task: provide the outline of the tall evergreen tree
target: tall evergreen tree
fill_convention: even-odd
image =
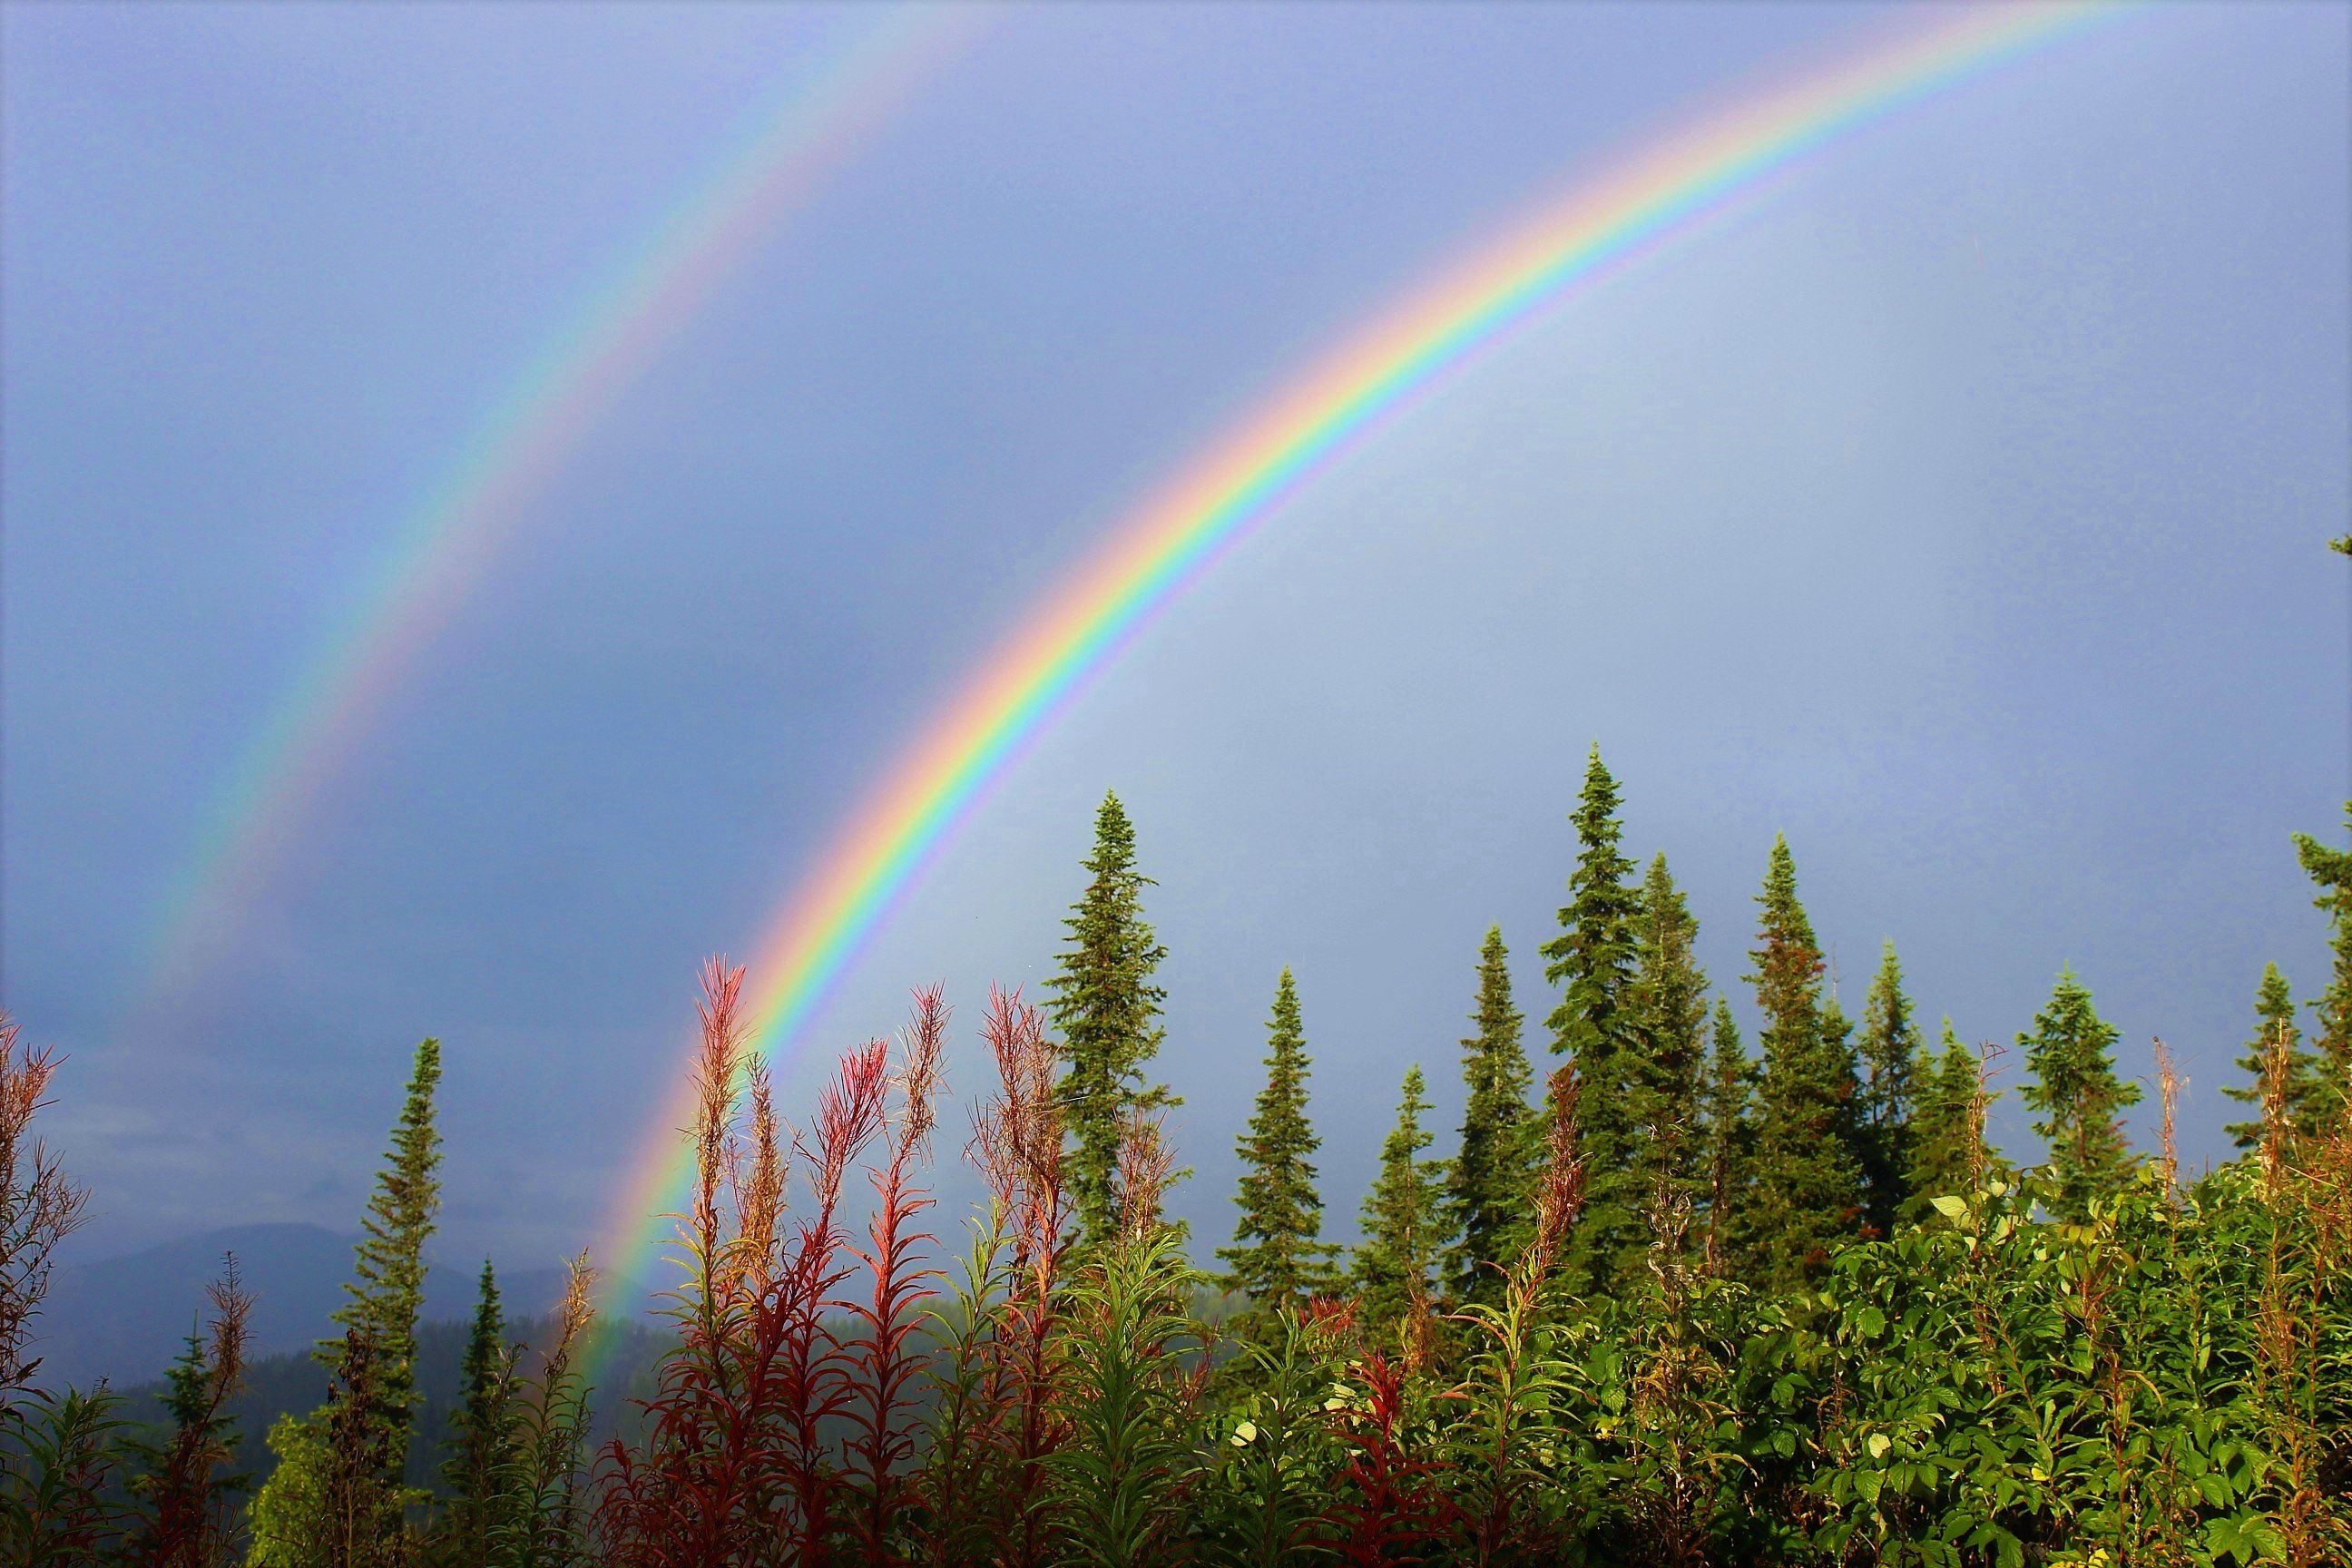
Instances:
[[[2295,1006],[2287,981],[2274,963],[2266,965],[2256,996],[2257,1026],[2237,1064],[2252,1080],[2246,1086],[2225,1086],[2222,1091],[2230,1099],[2259,1108],[2253,1120],[2229,1124],[2225,1129],[2239,1149],[2253,1149],[2262,1143],[2265,1127],[2259,1110],[2264,1098],[2264,1079],[2272,1049],[2284,1034],[2288,1061],[2285,1107],[2291,1126],[2300,1134],[2318,1123],[2318,1108],[2329,1100],[2326,1056],[2304,1047],[2294,1021]]]
[[[428,1037],[418,1046],[401,1112],[366,1212],[347,1301],[332,1317],[345,1330],[341,1339],[322,1343],[316,1353],[331,1373],[330,1402],[284,1439],[274,1427],[269,1441],[282,1459],[255,1500],[255,1516],[274,1532],[268,1560],[325,1568],[368,1568],[397,1561],[404,1549],[405,1509],[425,1498],[404,1484],[418,1397],[415,1381],[415,1332],[425,1275],[424,1249],[437,1215],[439,1146],[434,1103],[441,1071],[439,1041]],[[298,1529],[310,1534],[278,1536]]]
[[[1759,1004],[1764,1018],[1754,1204],[1756,1260],[1774,1286],[1800,1285],[1817,1277],[1833,1247],[1855,1234],[1862,1221],[1864,1194],[1855,1124],[1856,1074],[1850,1044],[1825,1011],[1822,995],[1823,961],[1808,916],[1799,900],[1792,857],[1784,837],[1775,839],[1762,894],[1759,948],[1750,952]]]
[[[1573,821],[1579,837],[1579,859],[1570,879],[1570,901],[1557,912],[1561,932],[1543,947],[1547,979],[1561,988],[1561,999],[1549,1017],[1553,1052],[1571,1058],[1579,1085],[1577,1110],[1585,1174],[1584,1205],[1562,1269],[1574,1287],[1591,1294],[1612,1277],[1620,1260],[1647,1246],[1633,1094],[1635,1046],[1628,1007],[1637,966],[1639,893],[1626,881],[1634,866],[1621,851],[1620,792],[1594,744]]]
[[[1891,1236],[1907,1198],[1917,1074],[1918,1032],[1892,940],[1885,943],[1880,964],[1866,999],[1860,1044],[1863,1075],[1858,1095],[1860,1147],[1865,1192],[1864,1222],[1880,1237]]]
[[[1727,1001],[1717,997],[1711,1025],[1712,1052],[1702,1096],[1706,1209],[1705,1251],[1710,1271],[1720,1276],[1744,1256],[1754,1164],[1755,1129],[1751,1108],[1755,1074]]]
[[[1307,1081],[1310,1069],[1293,975],[1286,966],[1280,973],[1268,1026],[1267,1079],[1236,1151],[1244,1166],[1236,1200],[1241,1211],[1234,1246],[1217,1251],[1229,1267],[1227,1285],[1248,1295],[1254,1312],[1265,1312],[1332,1288],[1331,1260],[1339,1249],[1320,1241],[1321,1202],[1310,1157],[1320,1145],[1308,1120]]]
[[[1075,1140],[1069,1176],[1082,1233],[1089,1241],[1109,1237],[1118,1228],[1117,1168],[1122,1130],[1131,1114],[1180,1104],[1163,1085],[1148,1085],[1145,1073],[1165,1036],[1160,1021],[1165,993],[1151,979],[1165,953],[1142,911],[1142,889],[1154,884],[1136,869],[1133,827],[1116,795],[1108,793],[1097,812],[1095,850],[1084,865],[1091,879],[1065,923],[1070,933],[1046,991],[1066,1069],[1058,1086],[1064,1122]]]
[[[459,1398],[450,1415],[450,1455],[441,1472],[451,1498],[440,1541],[440,1558],[452,1565],[487,1563],[500,1517],[507,1468],[515,1457],[512,1398],[513,1352],[507,1343],[501,1303],[491,1263],[486,1258],[479,1279],[478,1303],[462,1362]]]
[[[425,1272],[424,1247],[434,1228],[439,1204],[440,1139],[435,1122],[435,1098],[441,1074],[438,1039],[426,1038],[417,1047],[404,1103],[383,1168],[362,1219],[362,1236],[356,1248],[354,1279],[344,1287],[348,1299],[331,1320],[369,1341],[377,1368],[374,1375],[385,1404],[383,1416],[404,1454],[417,1397],[415,1377],[415,1328],[422,1303]]]
[[[1628,994],[1624,1083],[1631,1133],[1629,1195],[1647,1209],[1662,1190],[1671,1190],[1702,1209],[1707,1200],[1708,1175],[1700,1104],[1707,1071],[1708,1018],[1706,978],[1694,958],[1697,925],[1661,853],[1654,858],[1645,874],[1634,922],[1635,969]],[[1645,1246],[1622,1247],[1609,1262],[1607,1279],[1621,1283],[1643,1266]]]
[[[1534,1075],[1523,1044],[1523,1017],[1513,1003],[1507,952],[1497,925],[1487,931],[1480,952],[1473,1035],[1462,1040],[1465,1103],[1457,1156],[1450,1164],[1445,1198],[1447,1232],[1455,1238],[1448,1253],[1448,1281],[1457,1301],[1488,1301],[1498,1292],[1502,1277],[1495,1265],[1509,1266],[1532,1235],[1531,1200],[1538,1167],[1538,1126],[1528,1100]]]
[[[2329,984],[2315,1005],[2316,1031],[2314,1042],[2320,1058],[2319,1084],[2310,1101],[2311,1132],[2324,1134],[2338,1129],[2352,1104],[2352,849],[2334,849],[2311,836],[2297,834],[2294,838],[2302,868],[2321,890],[2314,904],[2329,916],[2332,964]],[[2352,801],[2346,802],[2347,827],[2352,827]]]
[[[1923,1074],[1908,1145],[1905,1184],[1909,1194],[1899,1217],[1906,1223],[1920,1223],[1932,1213],[1932,1199],[1939,1195],[1963,1195],[1974,1192],[1981,1176],[2000,1174],[2003,1165],[1984,1134],[1984,1110],[1998,1093],[1984,1089],[1978,1056],[1959,1039],[1948,1017],[1942,1025],[1941,1047],[1930,1071]]]
[[[2034,1031],[2018,1036],[2032,1079],[2020,1092],[2025,1106],[2042,1114],[2031,1125],[2048,1143],[2049,1169],[2057,1191],[2049,1206],[2062,1219],[2081,1220],[2092,1200],[2121,1189],[2132,1165],[2119,1112],[2141,1099],[2140,1085],[2118,1078],[2112,1055],[2119,1032],[2098,1017],[2089,991],[2069,969],[2061,972],[2048,1005],[2036,1016]]]
[[[1420,1157],[1433,1137],[1423,1126],[1425,1080],[1417,1064],[1405,1076],[1396,1125],[1384,1140],[1379,1174],[1361,1208],[1363,1240],[1355,1254],[1351,1273],[1360,1310],[1367,1321],[1386,1330],[1405,1321],[1412,1311],[1424,1309],[1432,1299],[1433,1268],[1447,1239],[1443,1233],[1444,1163]]]

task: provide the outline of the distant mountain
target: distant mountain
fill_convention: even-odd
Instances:
[[[123,1256],[58,1269],[35,1331],[42,1384],[88,1386],[102,1376],[120,1388],[154,1379],[179,1354],[192,1326],[206,1315],[205,1284],[218,1276],[225,1252],[235,1252],[247,1289],[254,1295],[253,1355],[303,1349],[331,1332],[331,1314],[343,1302],[342,1284],[351,1279],[356,1237],[305,1224],[261,1224],[223,1228]],[[426,1321],[459,1319],[470,1314],[479,1266],[430,1259],[425,1314]],[[564,1275],[561,1266],[499,1273],[500,1292],[509,1312],[520,1317],[543,1312],[560,1297]]]

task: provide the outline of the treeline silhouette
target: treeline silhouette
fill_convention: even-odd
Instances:
[[[86,1198],[31,1131],[57,1061],[0,1032],[0,1563],[326,1568],[1382,1563],[2126,1565],[2352,1562],[2352,852],[2295,839],[2332,936],[2333,973],[2306,1011],[2273,967],[2258,984],[2236,1160],[2189,1180],[2173,1139],[2178,1079],[2159,1046],[2160,1143],[2133,1151],[2120,1118],[2141,1092],[2115,1070],[2116,1034],[2072,973],[2010,1047],[1926,1041],[1890,946],[1856,1021],[1841,1011],[1784,841],[1771,847],[1748,974],[1762,1026],[1752,1053],[1694,954],[1696,927],[1663,856],[1639,868],[1622,853],[1619,786],[1594,750],[1574,817],[1580,849],[1547,959],[1549,1070],[1538,1073],[1498,930],[1479,947],[1453,1153],[1434,1158],[1423,1068],[1409,1073],[1353,1248],[1324,1240],[1307,1024],[1287,969],[1276,984],[1264,1084],[1241,1139],[1235,1234],[1206,1271],[1162,1205],[1178,1172],[1154,1072],[1164,997],[1131,822],[1107,796],[1057,967],[1038,1001],[993,991],[978,1021],[991,1084],[963,1123],[941,1123],[950,1008],[938,988],[919,991],[901,1036],[846,1050],[803,1129],[785,1124],[745,1032],[741,972],[715,960],[703,973],[691,1194],[677,1222],[663,1329],[597,1322],[584,1255],[553,1318],[510,1325],[488,1267],[463,1336],[419,1328],[424,1251],[439,1204],[438,1043],[420,1046],[336,1327],[265,1435],[250,1431],[246,1294],[231,1260],[211,1292],[208,1321],[156,1396],[36,1386],[37,1317],[52,1257]],[[2012,1167],[1985,1133],[2006,1070],[2045,1146],[2038,1164]],[[979,1171],[987,1201],[960,1225],[937,1214],[926,1174],[942,1144]],[[617,1389],[587,1387],[589,1365],[635,1368]]]

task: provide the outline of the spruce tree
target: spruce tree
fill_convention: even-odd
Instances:
[[[441,1471],[451,1500],[441,1542],[441,1556],[451,1564],[486,1563],[499,1519],[506,1468],[515,1456],[512,1402],[513,1353],[506,1342],[502,1308],[491,1263],[486,1258],[479,1280],[478,1303],[462,1362],[459,1399],[450,1415],[450,1456]]]
[[[1759,948],[1750,952],[1758,999],[1764,1020],[1754,1197],[1754,1258],[1774,1287],[1802,1285],[1817,1278],[1835,1247],[1857,1234],[1862,1219],[1864,1194],[1855,1126],[1856,1075],[1849,1042],[1824,1008],[1822,993],[1824,962],[1798,893],[1792,857],[1782,837],[1775,841],[1762,893]]]
[[[2048,1167],[2054,1189],[2050,1209],[2063,1220],[2083,1220],[2091,1200],[2120,1190],[2133,1166],[2118,1112],[2140,1100],[2140,1085],[2118,1078],[2112,1053],[2119,1032],[2097,1016],[2090,993],[2069,969],[2061,972],[2049,1004],[2035,1018],[2033,1032],[2018,1036],[2032,1079],[2020,1091],[2025,1106],[2042,1114],[2032,1127],[2048,1143]]]
[[[1570,879],[1570,902],[1557,912],[1561,933],[1544,946],[1547,979],[1561,988],[1561,999],[1549,1019],[1554,1053],[1570,1058],[1580,1088],[1577,1112],[1585,1175],[1584,1206],[1562,1268],[1574,1289],[1589,1294],[1601,1288],[1627,1255],[1637,1255],[1646,1245],[1640,1141],[1633,1107],[1635,1047],[1628,1008],[1638,960],[1636,925],[1640,894],[1626,882],[1633,865],[1621,851],[1620,793],[1594,744],[1573,821],[1579,838],[1579,859]]]
[[[2315,1046],[2319,1060],[2318,1084],[2311,1098],[2308,1132],[2321,1136],[2339,1129],[2352,1102],[2352,851],[2331,848],[2311,836],[2297,834],[2294,838],[2302,868],[2321,890],[2314,905],[2329,915],[2333,963],[2328,985],[2315,1004]],[[2352,800],[2345,806],[2347,826],[2352,826]]]
[[[1308,1061],[1294,979],[1287,966],[1281,972],[1268,1025],[1267,1079],[1236,1151],[1244,1166],[1236,1200],[1241,1211],[1234,1247],[1219,1249],[1217,1256],[1228,1264],[1227,1287],[1247,1294],[1254,1314],[1270,1320],[1276,1308],[1329,1290],[1335,1281],[1330,1263],[1339,1249],[1319,1240],[1321,1205],[1310,1157],[1320,1145],[1307,1115]]]
[[[2257,1026],[2236,1064],[2252,1080],[2247,1086],[2225,1086],[2221,1092],[2230,1099],[2258,1107],[2254,1120],[2227,1125],[2225,1129],[2240,1150],[2257,1148],[2263,1142],[2265,1128],[2260,1113],[2271,1051],[2284,1034],[2288,1060],[2285,1107],[2291,1127],[2299,1134],[2317,1124],[2317,1108],[2328,1100],[2326,1056],[2304,1047],[2294,1021],[2295,1007],[2287,981],[2274,963],[2266,965],[2256,996]]]
[[[1755,1070],[1748,1058],[1727,1002],[1717,997],[1711,1026],[1712,1053],[1701,1100],[1706,1205],[1705,1251],[1710,1271],[1720,1277],[1736,1263],[1744,1260],[1753,1175],[1755,1132],[1751,1106]]]
[[[1905,1223],[1921,1223],[1933,1214],[1932,1201],[1936,1196],[1972,1194],[1982,1178],[2001,1173],[2002,1163],[1984,1135],[1984,1111],[1998,1093],[1984,1089],[1978,1056],[1959,1039],[1948,1017],[1943,1023],[1940,1052],[1921,1081],[1908,1143],[1905,1184],[1909,1194],[1899,1216]]]
[[[1455,1238],[1448,1252],[1447,1269],[1452,1293],[1457,1301],[1488,1301],[1498,1293],[1504,1268],[1516,1259],[1532,1233],[1531,1202],[1538,1160],[1538,1129],[1528,1099],[1534,1077],[1523,1043],[1523,1018],[1514,1004],[1506,947],[1497,925],[1486,933],[1479,958],[1473,1035],[1461,1041],[1466,1097],[1458,1152],[1449,1168],[1445,1199],[1447,1233]]]
[[[1412,1312],[1425,1310],[1432,1298],[1432,1273],[1446,1238],[1442,1234],[1443,1163],[1420,1158],[1433,1138],[1422,1125],[1425,1080],[1417,1064],[1405,1075],[1396,1125],[1384,1140],[1379,1174],[1361,1208],[1363,1240],[1356,1251],[1351,1273],[1360,1313],[1368,1322],[1385,1330],[1405,1322]]]
[[[437,1215],[439,1146],[433,1103],[441,1073],[438,1040],[427,1038],[417,1047],[404,1101],[366,1212],[347,1302],[332,1315],[345,1331],[315,1352],[331,1372],[330,1403],[280,1438],[274,1427],[269,1441],[282,1459],[254,1501],[257,1534],[265,1520],[273,1533],[268,1561],[326,1568],[368,1568],[394,1562],[404,1548],[404,1510],[425,1498],[404,1486],[405,1464],[416,1411],[415,1332],[425,1281],[424,1248]]]
[[[1885,943],[1880,965],[1866,999],[1860,1044],[1863,1076],[1859,1089],[1859,1136],[1865,1194],[1864,1222],[1880,1237],[1891,1236],[1910,1193],[1907,1182],[1916,1100],[1919,1038],[1892,940]]]
[[[1142,912],[1142,889],[1154,884],[1136,870],[1133,828],[1116,794],[1107,794],[1097,812],[1095,850],[1084,865],[1091,879],[1065,923],[1070,933],[1046,991],[1065,1069],[1058,1089],[1064,1123],[1076,1142],[1068,1170],[1082,1235],[1091,1242],[1108,1238],[1118,1229],[1117,1167],[1122,1130],[1134,1111],[1149,1112],[1181,1103],[1163,1085],[1147,1085],[1146,1070],[1165,1037],[1160,1019],[1165,994],[1151,979],[1165,953]]]
[[[1698,1209],[1707,1203],[1708,1173],[1699,1105],[1707,1071],[1708,1015],[1706,977],[1694,958],[1697,925],[1661,853],[1654,858],[1645,875],[1634,923],[1636,965],[1628,994],[1624,1085],[1632,1143],[1627,1194],[1646,1211],[1665,1190],[1678,1194]],[[1605,1279],[1622,1284],[1644,1266],[1645,1245],[1622,1247],[1608,1262]]]

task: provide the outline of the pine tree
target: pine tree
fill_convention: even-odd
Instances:
[[[2303,1047],[2294,1021],[2295,1008],[2288,983],[2274,963],[2266,966],[2256,997],[2257,1026],[2237,1065],[2252,1080],[2246,1087],[2225,1086],[2222,1091],[2229,1099],[2260,1107],[2264,1097],[2263,1081],[2272,1050],[2283,1034],[2289,1060],[2285,1103],[2291,1127],[2299,1133],[2317,1124],[2316,1108],[2329,1100],[2326,1056]],[[2229,1124],[2225,1129],[2239,1149],[2254,1149],[2262,1143],[2265,1126],[2258,1115],[2253,1121]]]
[[[1117,795],[1108,793],[1097,812],[1095,850],[1084,865],[1091,879],[1065,924],[1070,931],[1055,975],[1045,983],[1066,1069],[1058,1088],[1064,1122],[1076,1142],[1068,1170],[1082,1235],[1092,1242],[1109,1237],[1118,1228],[1117,1170],[1122,1131],[1135,1112],[1150,1112],[1181,1103],[1163,1085],[1146,1086],[1145,1072],[1165,1037],[1160,1019],[1165,993],[1151,979],[1165,953],[1142,913],[1142,889],[1155,884],[1136,870],[1133,828]]]
[[[2140,1085],[2117,1078],[2112,1053],[2119,1033],[2096,1016],[2091,994],[2069,969],[2061,972],[2048,1006],[2036,1016],[2033,1033],[2018,1036],[2032,1079],[2021,1089],[2024,1104],[2042,1116],[2031,1125],[2049,1144],[2049,1170],[2056,1190],[2049,1207],[2062,1219],[2081,1221],[2091,1200],[2121,1189],[2132,1164],[2118,1112],[2140,1100]]]
[[[1629,1192],[1647,1212],[1663,1191],[1677,1193],[1696,1209],[1707,1203],[1709,1180],[1699,1106],[1707,1069],[1708,1016],[1706,977],[1694,958],[1697,925],[1661,853],[1648,866],[1634,921],[1635,967],[1627,999],[1626,1103],[1633,1139]],[[1610,1261],[1605,1279],[1622,1284],[1645,1266],[1646,1244],[1624,1248]]]
[[[1862,1168],[1855,1145],[1855,1071],[1849,1044],[1825,1011],[1821,993],[1824,965],[1816,938],[1798,896],[1793,860],[1784,838],[1776,838],[1761,895],[1760,946],[1750,953],[1759,1006],[1764,1017],[1754,1203],[1756,1261],[1773,1286],[1801,1285],[1816,1278],[1834,1247],[1858,1232],[1863,1212]]]
[[[1743,1258],[1753,1176],[1755,1132],[1751,1106],[1755,1070],[1748,1058],[1727,1002],[1718,996],[1712,1019],[1712,1054],[1702,1095],[1706,1210],[1705,1251],[1710,1272],[1720,1278],[1733,1262]]]
[[[1984,1089],[1978,1056],[1958,1037],[1948,1018],[1943,1022],[1940,1053],[1923,1078],[1912,1122],[1905,1184],[1909,1194],[1899,1217],[1906,1223],[1921,1223],[1933,1213],[1932,1200],[1938,1195],[1965,1195],[1975,1192],[1983,1178],[2002,1173],[2003,1164],[1984,1134],[1984,1111],[1998,1093]]]
[[[1254,1314],[1270,1321],[1276,1309],[1328,1290],[1335,1282],[1330,1262],[1339,1249],[1320,1240],[1321,1201],[1316,1188],[1317,1172],[1309,1158],[1320,1145],[1307,1115],[1308,1061],[1294,979],[1287,966],[1281,972],[1268,1025],[1267,1079],[1236,1151],[1244,1166],[1236,1200],[1241,1211],[1234,1246],[1216,1254],[1228,1264],[1227,1287],[1246,1293]]]
[[[2352,850],[2332,849],[2311,836],[2297,834],[2294,838],[2302,868],[2321,890],[2314,905],[2328,914],[2333,961],[2329,984],[2315,1005],[2316,1033],[2314,1042],[2321,1061],[2319,1086],[2311,1098],[2309,1132],[2323,1135],[2337,1130],[2352,1103]],[[2345,806],[2347,826],[2352,826],[2352,800]]]
[[[1866,999],[1860,1046],[1863,1078],[1858,1094],[1860,1146],[1865,1193],[1864,1222],[1880,1237],[1891,1236],[1911,1192],[1907,1181],[1917,1084],[1918,1033],[1892,940],[1885,943],[1880,965]]]
[[[1495,1266],[1509,1266],[1532,1234],[1531,1200],[1538,1168],[1539,1131],[1528,1099],[1534,1076],[1523,1046],[1523,1017],[1513,1003],[1507,950],[1497,925],[1487,931],[1480,952],[1473,1036],[1461,1040],[1466,1101],[1457,1156],[1450,1164],[1446,1193],[1446,1229],[1455,1239],[1448,1253],[1447,1271],[1453,1294],[1458,1301],[1487,1301],[1496,1294],[1503,1277]]]
[[[1575,1289],[1589,1294],[1600,1290],[1626,1256],[1638,1256],[1648,1241],[1641,1214],[1649,1195],[1641,1191],[1642,1163],[1633,1103],[1633,1051],[1628,1006],[1636,969],[1638,891],[1626,884],[1633,864],[1620,852],[1619,791],[1595,744],[1591,751],[1574,822],[1580,843],[1579,861],[1570,879],[1570,902],[1557,912],[1561,933],[1543,947],[1547,979],[1561,988],[1561,1000],[1549,1019],[1554,1053],[1570,1057],[1580,1087],[1577,1111],[1585,1171],[1584,1205],[1562,1269]]]
[[[486,1258],[480,1277],[477,1308],[462,1362],[459,1402],[450,1413],[450,1456],[441,1471],[451,1500],[440,1543],[442,1559],[453,1564],[486,1563],[499,1520],[505,1469],[514,1458],[512,1396],[513,1352],[506,1342],[502,1308],[491,1263]]]
[[[1433,1138],[1422,1125],[1425,1080],[1417,1064],[1404,1077],[1397,1122],[1383,1142],[1380,1173],[1361,1208],[1363,1239],[1353,1258],[1352,1279],[1361,1316],[1370,1323],[1387,1330],[1408,1321],[1413,1312],[1425,1310],[1432,1298],[1432,1273],[1446,1239],[1442,1234],[1443,1163],[1420,1158]]]

